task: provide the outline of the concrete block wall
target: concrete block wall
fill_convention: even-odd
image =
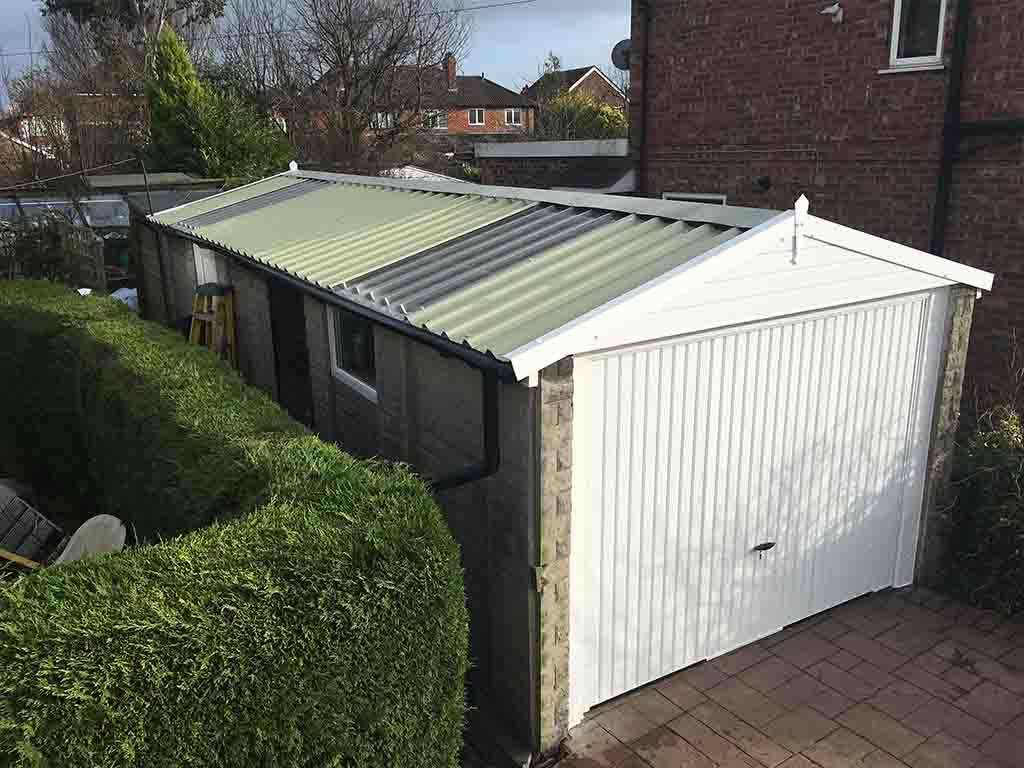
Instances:
[[[273,398],[277,399],[276,367],[273,346],[267,278],[257,271],[246,268],[230,258],[226,264],[226,281],[233,286],[236,324],[236,338],[240,371],[248,383],[262,390]]]
[[[158,249],[158,235],[156,231],[142,224],[136,220],[133,224],[133,235],[135,240],[136,256],[140,294],[140,306],[143,317],[153,321],[166,324],[168,320],[167,304],[165,298],[160,255]]]
[[[163,242],[163,272],[168,314],[167,322],[172,325],[192,314],[193,301],[197,284],[193,243],[186,239],[160,232],[159,236]]]
[[[541,420],[540,461],[540,519],[539,526],[540,560],[540,730],[542,748],[552,748],[566,735],[568,722],[569,640],[569,575],[572,469],[573,360],[566,358],[542,370],[539,377]]]
[[[307,346],[309,357],[313,407],[313,425],[315,430],[326,439],[336,442],[349,453],[363,457],[379,456],[379,418],[377,405],[350,387],[335,379],[332,366],[329,325],[332,309],[324,303],[307,294],[304,308],[307,330]]]
[[[927,586],[942,587],[949,549],[950,523],[947,513],[951,500],[951,476],[955,453],[956,437],[959,425],[961,400],[976,293],[974,288],[960,286],[952,288],[946,326],[947,336],[939,373],[939,383],[933,414],[933,424],[926,476],[914,582]]]
[[[473,659],[469,690],[474,704],[499,721],[525,745],[538,743],[536,696],[536,595],[532,586],[536,547],[533,526],[536,481],[536,391],[517,384],[501,384],[499,394],[501,429],[501,466],[496,476],[439,494],[438,501],[461,549],[471,621],[471,652]],[[375,352],[377,371],[376,404],[335,378],[332,372],[328,329],[332,308],[309,296],[305,308],[316,431],[353,453],[405,462],[426,479],[441,478],[483,459],[482,375],[456,358],[446,357],[427,346],[381,326],[375,328]]]

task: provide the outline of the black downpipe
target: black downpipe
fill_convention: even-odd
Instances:
[[[950,82],[944,122],[940,163],[934,203],[930,252],[941,257],[944,250],[954,162],[958,153],[961,137],[961,103],[964,69],[972,10],[972,0],[959,0],[956,14],[954,34],[954,47],[951,64]]]
[[[638,4],[640,11],[643,16],[642,24],[643,30],[643,49],[641,57],[641,89],[639,110],[640,116],[639,135],[635,138],[639,147],[638,158],[638,179],[640,191],[646,195],[649,187],[647,178],[648,160],[647,124],[648,116],[648,71],[650,59],[649,53],[651,33],[651,19],[653,15],[651,4],[651,0],[640,0]]]
[[[518,381],[510,364],[433,334],[401,320],[383,315],[326,289],[320,288],[279,270],[224,250],[208,242],[175,229],[169,229],[173,234],[222,253],[257,271],[263,272],[331,305],[340,307],[430,346],[445,356],[456,357],[482,374],[482,406],[484,457],[482,462],[430,483],[431,489],[435,491],[449,490],[496,474],[500,466],[499,381]]]
[[[482,382],[482,409],[484,456],[483,462],[465,468],[445,477],[430,482],[430,489],[435,492],[451,490],[457,487],[489,477],[497,473],[500,466],[500,428],[499,383],[497,373],[492,370],[481,370]]]

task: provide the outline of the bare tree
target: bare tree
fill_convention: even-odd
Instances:
[[[449,86],[443,65],[449,52],[458,57],[466,51],[470,36],[469,21],[458,6],[447,5],[441,0],[297,0],[296,12],[299,32],[297,46],[310,74],[317,76],[307,94],[316,106],[312,123],[322,131],[343,157],[356,166],[371,163],[422,130],[424,110],[447,107]]]

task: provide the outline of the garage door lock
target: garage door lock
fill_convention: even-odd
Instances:
[[[763,557],[764,553],[774,548],[777,542],[771,541],[767,541],[759,544],[753,547],[752,551],[757,552],[759,558]]]

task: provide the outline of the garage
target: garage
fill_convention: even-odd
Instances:
[[[789,257],[781,273],[763,247],[716,277],[672,286],[663,304],[652,291],[635,325],[650,333],[663,323],[699,325],[705,316],[713,327],[574,355],[573,484],[569,708],[573,725],[589,708],[686,667],[773,634],[785,626],[872,591],[913,583],[936,398],[948,332],[951,287],[932,270],[912,270],[892,259],[873,259],[835,244],[818,242]],[[799,311],[844,292],[855,299],[837,306]],[[866,284],[874,282],[884,297],[858,301]],[[726,315],[751,321],[719,325]],[[620,308],[618,322],[629,323],[629,311]]]
[[[211,280],[230,282],[235,292],[241,373],[319,433],[354,453],[405,462],[430,481],[462,551],[471,623],[473,710],[533,752],[551,748],[596,705],[703,660],[720,655],[866,592],[929,579],[945,551],[937,519],[954,440],[974,302],[992,287],[993,275],[813,216],[803,197],[788,211],[567,192],[357,177],[296,169],[151,218],[161,235],[142,258],[149,273],[181,275],[142,300],[150,315],[180,318],[192,306],[180,288]]]

